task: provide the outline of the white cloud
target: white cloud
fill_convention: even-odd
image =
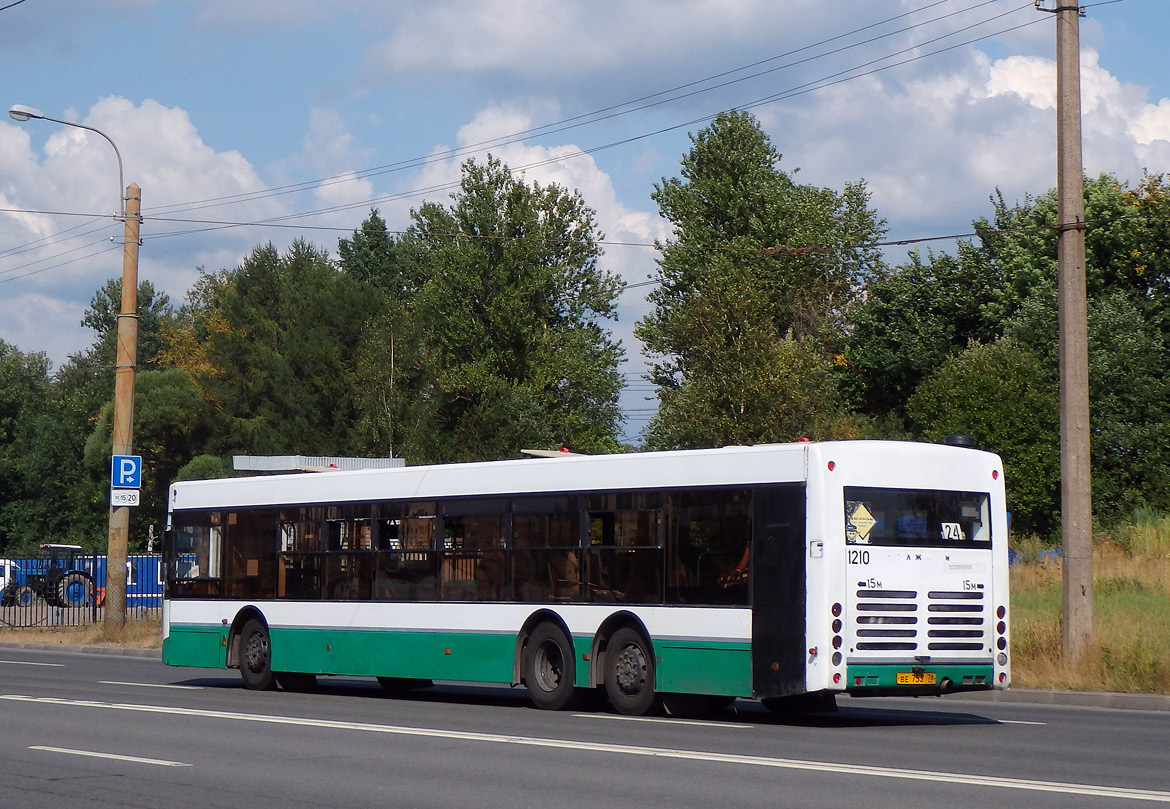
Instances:
[[[998,187],[1010,203],[1043,192],[1055,185],[1055,66],[1052,59],[1033,56],[1011,56],[994,60],[974,51],[942,68],[893,71],[842,84],[762,111],[759,116],[785,158],[784,168],[802,167],[796,180],[837,187],[851,179],[866,178],[878,213],[889,220],[894,236],[913,237],[965,232],[974,218],[990,214],[989,197]],[[1090,175],[1110,171],[1123,180],[1138,180],[1143,166],[1165,166],[1170,155],[1170,99],[1149,104],[1144,90],[1122,82],[1100,65],[1097,53],[1087,49],[1082,56],[1082,119],[1085,168]],[[943,243],[937,249],[954,249]]]
[[[0,214],[0,287],[0,337],[27,350],[47,350],[56,364],[92,343],[93,335],[79,325],[83,312],[94,292],[110,278],[121,275],[121,225],[115,217],[120,201],[116,153],[103,138],[86,130],[36,120],[20,125],[0,123],[0,176],[6,178],[0,189],[4,207],[25,212]],[[117,146],[124,160],[125,182],[140,184],[144,216],[139,276],[179,300],[185,295],[201,263],[213,270],[223,265],[212,262],[243,254],[254,242],[255,235],[245,229],[219,229],[171,220],[216,218],[243,221],[278,215],[286,210],[278,200],[264,199],[242,202],[212,211],[197,202],[258,192],[266,186],[239,152],[218,152],[204,144],[186,112],[147,100],[138,105],[118,96],[100,99],[84,117],[68,112],[59,116],[103,131]],[[34,135],[45,139],[40,153],[33,147]],[[53,215],[51,211],[80,212],[83,217]]]

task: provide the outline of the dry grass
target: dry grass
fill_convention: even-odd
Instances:
[[[0,641],[8,641],[55,644],[111,644],[130,647],[145,648],[161,648],[161,619],[151,619],[127,621],[120,630],[108,635],[102,623],[73,627],[44,627],[22,628],[0,627]]]
[[[1164,618],[1170,614],[1170,519],[1140,519],[1098,538],[1094,550],[1094,634],[1091,652],[1077,665],[1069,665],[1061,657],[1061,565],[1059,560],[1038,560],[1033,548],[1022,548],[1026,561],[1014,566],[1011,573],[1012,607],[1013,685],[1025,687],[1170,694],[1170,624]]]

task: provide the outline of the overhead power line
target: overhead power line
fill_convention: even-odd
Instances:
[[[357,202],[300,212],[284,214],[259,220],[247,221],[183,219],[176,217],[168,217],[148,214],[144,219],[155,221],[167,221],[199,225],[199,227],[181,229],[153,234],[152,239],[168,238],[228,228],[249,227],[284,228],[295,227],[296,229],[350,231],[354,229],[309,224],[303,221],[304,218],[372,206],[400,199],[409,198],[450,189],[459,186],[458,180],[448,183],[433,185],[426,188],[417,188],[364,200]],[[1031,8],[1033,4],[1029,3],[988,19],[977,22],[960,29],[916,45],[832,74],[817,80],[805,83],[733,108],[748,109],[805,94],[809,92],[849,81],[942,53],[1033,24],[1038,20],[1022,25],[1000,30],[931,52],[917,55],[895,63],[884,65],[859,73],[862,68],[868,67],[941,40],[972,29],[1026,8]],[[705,122],[714,118],[720,113],[714,113],[684,122],[598,146],[552,157],[521,166],[512,167],[513,172],[522,172],[532,169],[599,152],[657,136],[673,131]],[[938,1],[922,8],[892,17],[886,20],[856,29],[851,32],[827,39],[821,42],[780,55],[710,77],[686,84],[630,102],[626,102],[626,105],[672,92],[704,83],[716,78],[723,77],[815,47],[821,44],[832,42],[852,35],[931,8],[941,4],[942,0]],[[282,193],[290,193],[312,187],[308,182],[266,191],[207,200],[192,204],[187,204],[186,210],[197,209],[191,206],[205,203],[253,201]],[[349,178],[372,176],[371,172],[386,170],[392,170],[396,167],[409,165],[412,161],[407,160],[365,172],[349,173],[345,176]],[[984,0],[984,1],[955,12],[927,21],[926,24],[979,8],[997,0]],[[184,210],[183,205],[162,206],[155,211],[163,212],[167,211],[178,212]],[[835,53],[880,39],[889,34],[877,37],[830,52]],[[634,243],[625,243],[611,242],[613,246],[654,246]],[[81,214],[69,212],[50,212],[59,215],[74,215],[97,216],[93,214]],[[525,132],[538,132],[549,131],[547,127],[535,127]],[[778,246],[772,249],[776,252],[792,252],[784,246]],[[921,240],[955,238],[955,236],[926,237]],[[603,112],[621,107],[625,105],[614,105],[599,112]],[[496,143],[501,145],[504,141],[498,139],[481,143]],[[584,118],[598,113],[590,113],[567,121]],[[903,32],[920,26],[911,26],[897,31]],[[907,244],[917,240],[908,240],[892,244]],[[634,284],[630,287],[647,285],[652,282]],[[854,248],[834,247],[833,249],[856,249]],[[213,203],[201,207],[214,207]],[[812,248],[804,247],[798,249],[811,250]],[[459,150],[451,150],[452,155]],[[470,146],[463,148],[470,149],[475,148]]]
[[[974,5],[811,57],[666,99],[662,97],[693,88],[871,30],[941,5],[950,0],[938,0],[932,3],[832,37],[761,60],[647,95],[553,122],[456,148],[402,160],[366,169],[350,171],[328,177],[261,190],[174,204],[153,209],[157,213],[179,213],[227,204],[235,204],[344,183],[392,172],[415,168],[523,141],[528,138],[553,134],[635,112],[719,88],[853,49],[886,38],[969,12],[1000,0],[982,0]],[[652,105],[644,103],[656,99]],[[970,26],[959,31],[970,30]]]

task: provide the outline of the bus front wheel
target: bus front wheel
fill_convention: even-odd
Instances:
[[[241,633],[240,640],[239,668],[246,687],[251,690],[268,690],[273,686],[274,678],[271,666],[271,645],[267,628],[260,622],[254,619],[246,622]]]
[[[547,710],[559,710],[571,708],[577,704],[579,693],[575,686],[575,659],[571,642],[559,628],[548,622],[537,626],[530,637],[525,650],[525,685],[531,700],[536,707]]]
[[[630,628],[622,628],[615,632],[607,644],[605,656],[605,688],[611,704],[620,714],[639,716],[649,713],[655,705],[655,662],[651,648],[640,632]]]

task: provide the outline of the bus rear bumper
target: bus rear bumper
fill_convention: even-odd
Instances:
[[[848,664],[845,691],[852,696],[910,696],[937,695],[967,691],[991,690],[994,686],[994,670],[990,662],[986,664],[922,664],[916,663]]]

